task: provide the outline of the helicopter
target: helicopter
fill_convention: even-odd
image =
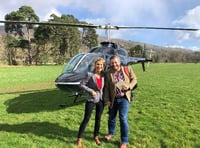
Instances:
[[[91,48],[88,53],[80,53],[71,58],[65,65],[61,74],[56,78],[55,83],[56,87],[60,89],[65,91],[72,92],[72,96],[74,96],[74,103],[77,101],[78,97],[82,96],[84,92],[79,86],[82,79],[84,79],[85,75],[89,72],[93,71],[94,65],[93,66],[94,61],[97,57],[101,57],[105,59],[106,63],[105,69],[109,68],[109,60],[112,55],[116,55],[120,58],[121,62],[121,65],[129,65],[141,63],[143,71],[145,71],[145,62],[148,62],[153,60],[151,59],[147,59],[144,55],[145,50],[143,50],[143,57],[132,57],[128,55],[128,51],[124,48],[123,48],[118,44],[110,41],[109,37],[110,31],[110,30],[129,29],[150,29],[171,30],[176,30],[197,31],[200,29],[188,28],[180,28],[158,27],[144,27],[138,26],[140,27],[134,26],[113,26],[109,24],[105,25],[101,25],[81,24],[72,23],[50,22],[39,22],[21,21],[7,20],[1,21],[0,19],[0,23],[6,23],[23,24],[44,25],[62,26],[77,27],[81,28],[88,27],[86,28],[104,29],[106,32],[107,37],[107,41],[101,42],[99,46]]]
[[[128,53],[126,49],[122,48],[119,44],[107,41],[103,42],[101,42],[101,45],[93,48],[87,53],[82,53],[78,54],[69,60],[65,66],[63,71],[61,75],[57,77],[56,81],[55,79],[55,84],[59,89],[69,91],[75,91],[74,95],[75,97],[74,103],[78,97],[82,95],[82,91],[79,86],[80,85],[80,81],[84,78],[87,72],[92,72],[94,68],[94,64],[93,66],[94,61],[97,57],[101,57],[105,59],[106,60],[106,64],[105,69],[109,68],[109,60],[111,56],[116,55],[120,58],[121,64],[122,65],[129,65],[138,63],[142,63],[143,67],[144,72],[145,71],[144,62],[152,61],[151,60],[151,59],[135,57],[132,57],[128,56]]]

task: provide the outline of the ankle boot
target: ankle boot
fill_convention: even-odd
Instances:
[[[82,143],[82,138],[78,138],[77,141],[77,148],[83,148]]]
[[[101,141],[99,140],[98,136],[95,136],[94,139],[97,145],[101,145]]]

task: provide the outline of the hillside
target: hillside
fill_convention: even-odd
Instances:
[[[146,43],[132,41],[130,40],[126,41],[128,40],[118,39],[111,39],[111,41],[119,44],[123,47],[127,49],[128,49],[137,45],[139,45],[143,47],[146,46],[144,47],[148,50],[153,50],[155,52],[162,51],[160,52],[164,51],[162,52],[167,51],[174,51],[181,52],[185,52],[189,53],[188,52],[192,53],[193,51],[187,49],[179,48],[166,47],[160,46],[155,45]],[[104,41],[107,39],[103,37],[99,37],[99,41],[102,42],[100,41]]]
[[[129,41],[121,39],[111,39],[111,41],[119,44],[126,49],[129,49],[138,45],[143,46],[141,47],[145,48],[146,53],[146,57],[149,58],[151,57],[153,60],[153,62],[199,62],[200,56],[200,52],[195,52],[191,50],[180,48],[175,48],[158,46],[150,44],[140,42],[130,41],[129,39]],[[107,38],[99,37],[99,42],[107,40],[105,39]]]

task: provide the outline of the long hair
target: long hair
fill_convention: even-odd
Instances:
[[[103,58],[99,57],[97,57],[94,62],[94,73],[96,69],[95,68],[96,63],[99,61],[103,63],[103,67],[105,68],[105,60]]]

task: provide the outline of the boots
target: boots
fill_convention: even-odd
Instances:
[[[77,148],[83,148],[82,142],[82,138],[78,138],[77,141]],[[95,136],[94,139],[97,145],[101,145],[101,141],[99,140],[98,136]]]
[[[83,148],[82,143],[82,138],[78,138],[77,141],[77,148]]]
[[[127,148],[127,144],[122,144],[121,143],[120,148]]]
[[[112,135],[106,135],[105,138],[106,141],[110,141],[112,137]]]
[[[101,141],[99,140],[98,136],[95,136],[94,139],[97,145],[101,145]]]

